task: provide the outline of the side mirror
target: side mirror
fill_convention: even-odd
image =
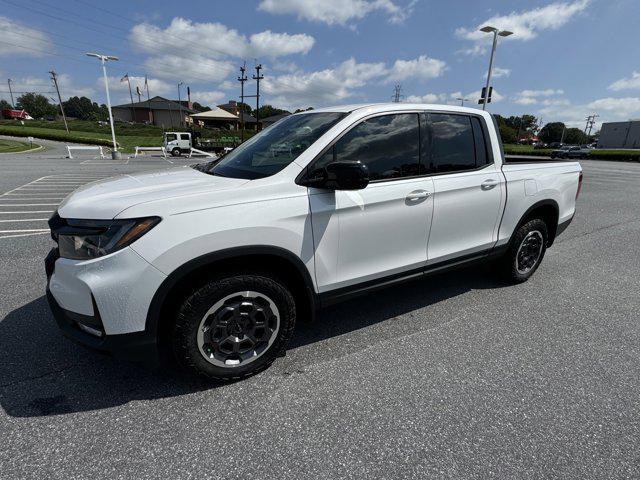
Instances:
[[[339,161],[328,164],[326,167],[314,170],[299,183],[302,185],[310,187],[334,190],[357,190],[365,188],[369,182],[369,175],[368,168],[360,162],[352,161]]]

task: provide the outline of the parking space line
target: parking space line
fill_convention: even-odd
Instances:
[[[60,204],[58,203],[35,203],[31,204],[0,204],[0,207],[13,207],[32,206],[56,206]]]
[[[49,232],[49,229],[23,229],[19,230],[0,230],[0,234],[3,233],[24,233],[45,232]]]
[[[55,210],[36,210],[12,211],[4,211],[0,210],[0,215],[7,214],[14,214],[35,213],[50,213],[54,211]]]
[[[27,233],[17,234],[5,235],[0,233],[0,240],[3,239],[14,238],[31,236],[42,235],[49,233],[48,229],[47,231],[39,232]]]

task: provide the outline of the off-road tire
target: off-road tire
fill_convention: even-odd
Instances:
[[[498,272],[502,279],[509,283],[517,284],[527,281],[535,272],[541,263],[544,257],[548,240],[548,232],[546,223],[540,219],[531,219],[517,229],[507,251],[497,264]],[[539,254],[531,268],[524,271],[518,268],[517,260],[519,252],[524,240],[530,235],[536,236],[534,232],[539,232],[542,237],[542,243]]]
[[[283,355],[294,330],[296,315],[295,301],[290,291],[283,282],[266,274],[238,274],[216,279],[194,290],[184,301],[178,311],[171,338],[174,353],[178,364],[196,374],[212,380],[221,380],[225,381],[242,379],[262,371],[271,365],[276,358]],[[276,305],[279,315],[279,329],[271,345],[257,358],[249,363],[232,367],[214,365],[207,360],[200,349],[197,338],[200,325],[210,308],[226,296],[245,291],[257,292],[269,298]]]

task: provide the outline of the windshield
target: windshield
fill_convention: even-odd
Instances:
[[[220,176],[247,179],[255,179],[270,176],[280,171],[292,162],[321,136],[340,120],[345,117],[347,113],[328,112],[326,113],[313,113],[294,115],[286,117],[258,134],[232,151],[205,172]]]

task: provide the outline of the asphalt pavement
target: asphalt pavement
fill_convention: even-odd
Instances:
[[[242,382],[213,386],[170,372],[155,372],[82,349],[60,336],[45,301],[43,259],[52,245],[44,221],[61,197],[78,184],[119,173],[172,166],[159,156],[115,161],[89,158],[63,159],[61,145],[45,141],[46,150],[30,154],[0,155],[0,258],[0,436],[0,478],[268,478],[287,479],[316,478],[640,478],[640,268],[640,164],[583,160],[585,179],[574,222],[548,252],[541,267],[527,284],[507,287],[493,280],[487,267],[462,270],[403,285],[344,303],[322,313],[315,323],[301,325],[287,354],[266,371]],[[176,164],[194,163],[184,158]]]

